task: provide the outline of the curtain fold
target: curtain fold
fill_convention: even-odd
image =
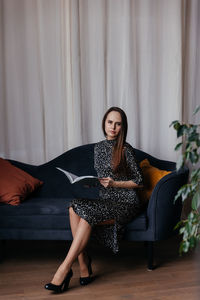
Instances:
[[[83,0],[0,0],[0,156],[36,164],[43,163],[76,146],[99,141],[104,138],[101,128],[101,121],[105,111],[111,106],[120,106],[127,114],[129,123],[128,140],[133,146],[162,159],[176,160],[177,154],[173,149],[177,142],[175,131],[168,126],[175,119],[191,120],[192,111],[199,103],[200,49],[200,4],[198,0]]]
[[[187,1],[185,7],[186,12],[184,22],[184,28],[185,32],[184,37],[184,63],[183,86],[183,120],[189,123],[194,122],[199,125],[200,119],[199,114],[192,116],[195,109],[200,103],[200,41],[200,2],[197,0],[193,0],[191,1]]]

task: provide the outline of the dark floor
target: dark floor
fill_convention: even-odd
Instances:
[[[74,275],[70,283],[69,290],[65,293],[58,295],[52,294],[42,288],[46,282],[50,281],[57,267],[64,257],[70,244],[62,241],[10,241],[6,243],[5,250],[6,254],[3,261],[0,265],[0,299],[4,300],[33,299],[48,299],[91,300],[95,299],[116,300],[132,299],[137,300],[147,299],[164,300],[175,299],[200,300],[200,252],[198,248],[193,252],[180,257],[178,252],[180,237],[173,237],[172,239],[155,243],[155,260],[157,267],[154,271],[148,272],[146,266],[145,248],[143,243],[137,242],[122,242],[121,250],[119,254],[113,254],[110,250],[91,244],[89,250],[93,260],[93,269],[95,277],[95,281],[86,287],[80,287],[79,282],[79,275],[78,264],[76,261],[73,266]]]

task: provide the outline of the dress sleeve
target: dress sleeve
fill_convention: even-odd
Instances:
[[[131,180],[135,183],[139,185],[143,184],[143,178],[141,170],[136,161],[136,158],[134,150],[132,146],[128,144],[125,148],[125,155],[127,164],[128,172],[128,176],[129,180]]]

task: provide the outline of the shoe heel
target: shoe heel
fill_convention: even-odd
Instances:
[[[92,271],[92,265],[91,267],[92,260],[90,256],[88,256],[88,270],[89,276],[87,277],[80,277],[80,285],[84,286],[87,285],[93,281],[94,279],[93,277],[89,277],[91,276],[93,272]]]
[[[71,278],[73,276],[73,272],[71,269],[70,272],[66,278],[64,282],[63,289],[63,291],[66,291],[68,289]]]
[[[67,290],[69,285],[70,280],[73,275],[73,272],[71,268],[70,270],[61,284],[62,285],[54,285],[56,284],[49,283],[45,285],[45,289],[53,291],[56,293],[61,293]]]

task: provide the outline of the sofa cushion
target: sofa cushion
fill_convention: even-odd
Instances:
[[[11,228],[20,229],[18,228],[25,229],[70,229],[69,218],[69,212],[68,210],[69,204],[72,198],[32,198],[16,206],[12,206],[0,204],[0,228],[3,229],[3,228],[7,229]],[[142,213],[126,226],[128,230],[146,230],[147,226],[147,220],[146,213]]]
[[[128,231],[145,231],[147,228],[147,218],[146,211],[145,211],[139,215],[135,218],[129,223],[127,224],[126,229]]]
[[[11,228],[34,229],[59,229],[70,228],[69,223],[69,218],[68,209],[69,203],[71,199],[63,198],[32,198],[16,206],[12,206],[0,204],[0,228],[4,228],[7,229]]]
[[[44,183],[43,182],[33,177],[29,174],[22,170],[14,166],[9,162],[6,160],[2,158],[0,158],[0,202],[3,202],[12,205],[17,205],[21,202],[25,200],[28,196],[40,186]]]
[[[162,170],[151,165],[148,159],[144,159],[144,160],[140,162],[140,167],[141,167],[144,180],[144,186],[143,188],[138,190],[138,194],[140,199],[144,202],[148,201],[150,198],[154,188],[160,179],[171,172],[171,171]]]
[[[69,203],[71,199],[69,198],[41,198],[31,197],[31,198],[17,206],[12,206],[1,204],[0,205],[0,216],[3,217],[4,215],[11,216],[15,216],[19,215],[20,216],[24,215],[28,216],[37,215],[66,215],[66,211],[68,208]]]

